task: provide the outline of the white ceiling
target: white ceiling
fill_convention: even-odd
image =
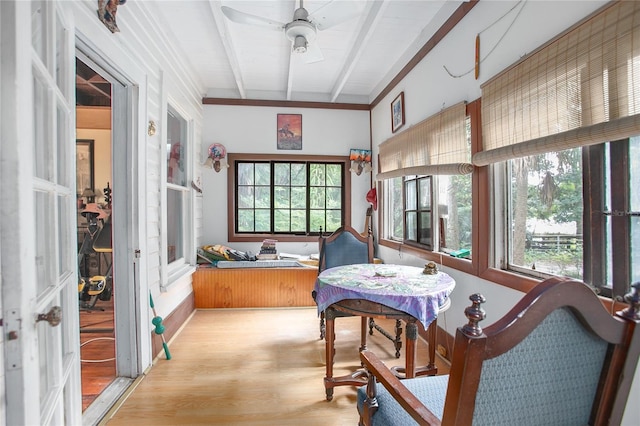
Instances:
[[[292,52],[292,45],[285,35],[284,30],[275,31],[270,27],[235,23],[229,20],[222,12],[222,6],[228,6],[238,11],[284,23],[291,21],[300,0],[259,0],[255,1],[233,0],[186,0],[178,1],[152,0],[147,5],[157,4],[157,16],[167,35],[186,56],[191,68],[196,69],[206,97],[240,99],[309,101],[370,104],[462,2],[451,0],[332,0],[343,4],[330,4],[331,0],[307,0],[302,3],[311,16],[320,8],[329,15],[335,5],[342,10],[353,9],[358,12],[351,19],[317,32],[316,42],[325,60],[307,64],[303,54]]]

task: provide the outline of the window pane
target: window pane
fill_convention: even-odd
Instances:
[[[266,163],[260,163],[255,165],[255,185],[271,185],[271,173],[270,164]]]
[[[291,165],[291,185],[296,186],[306,186],[307,181],[305,164],[295,163]]]
[[[312,164],[310,167],[310,186],[325,186],[325,165],[321,164]]]
[[[184,257],[183,236],[183,195],[182,191],[178,191],[173,189],[167,189],[167,246],[168,264],[176,260],[176,259]]]
[[[417,212],[406,212],[406,240],[417,241]]]
[[[33,84],[34,96],[33,112],[34,116],[33,126],[34,138],[34,143],[33,147],[34,153],[33,157],[34,161],[34,174],[38,177],[47,180],[53,180],[53,145],[48,135],[53,131],[47,113],[51,100],[45,84],[39,80],[37,76],[34,76]]]
[[[640,191],[637,186],[640,185],[640,136],[636,136],[630,139],[629,146],[629,163],[630,167],[629,176],[631,184],[630,203],[630,210],[634,212],[640,212]]]
[[[342,169],[340,165],[332,164],[328,164],[326,167],[326,186],[335,186],[342,187],[342,175],[341,171]]]
[[[640,217],[636,216],[632,216],[631,219],[631,283],[635,282],[640,281]]]
[[[254,232],[254,210],[242,209],[238,209],[237,218],[237,232]]]
[[[274,226],[274,232],[290,232],[290,210],[286,209],[276,209],[274,212],[274,217],[275,221]]]
[[[269,208],[271,204],[271,198],[270,187],[255,187],[255,208]]]
[[[255,181],[254,174],[254,164],[250,163],[238,163],[237,168],[237,185],[253,185]]]
[[[386,215],[390,218],[389,229],[389,237],[393,239],[402,240],[404,234],[403,219],[404,207],[402,197],[402,178],[398,177],[386,181],[389,201],[389,210]]]
[[[431,209],[431,179],[420,179],[419,184],[419,209],[423,210],[424,209]]]
[[[305,233],[306,229],[306,210],[291,210],[291,232]]]
[[[325,210],[310,210],[310,226],[311,232],[318,232],[322,227],[323,232],[332,232],[336,229],[330,229],[326,227],[325,220]]]
[[[419,243],[424,244],[432,248],[432,233],[431,216],[431,212],[420,212],[420,227],[419,232],[420,236]]]
[[[271,214],[270,210],[266,209],[260,209],[255,211],[255,232],[270,232],[271,226]]]
[[[187,162],[185,157],[186,153],[183,145],[186,143],[187,129],[186,121],[176,113],[169,109],[167,116],[167,182],[185,187],[187,179],[185,167]]]
[[[290,202],[290,187],[275,187],[275,193],[274,206],[277,210],[277,208],[289,208],[291,203]]]
[[[638,189],[640,185],[640,135],[630,139],[629,146],[629,153],[630,205],[630,210],[635,214],[640,213],[640,190]],[[631,283],[640,281],[640,216],[630,216],[631,252]]]
[[[472,174],[466,175],[438,176],[438,216],[441,240],[440,243],[440,248],[450,250],[471,249],[472,215],[472,194],[471,192]]]
[[[410,180],[405,183],[406,188],[405,193],[405,205],[407,210],[414,210],[417,208],[416,187],[416,180]]]
[[[250,187],[244,186],[246,187],[238,187],[238,207],[243,209],[246,208],[250,208],[254,207],[254,188],[249,186]]]
[[[337,209],[341,208],[342,202],[342,188],[327,188],[326,193],[326,207],[329,209]]]
[[[314,209],[325,208],[325,187],[311,187],[310,190],[310,207]]]
[[[340,227],[342,223],[341,210],[326,210],[326,229],[329,230],[334,231]]]
[[[291,190],[291,208],[306,208],[306,187],[292,187]]]
[[[582,227],[583,214],[581,149],[578,148],[557,153],[550,153],[510,161],[511,191],[509,206],[510,227],[509,231],[509,264],[556,275],[562,275],[581,279],[583,274]]]

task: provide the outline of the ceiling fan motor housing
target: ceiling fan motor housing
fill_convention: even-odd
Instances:
[[[293,42],[293,51],[300,53],[304,53],[307,48],[307,44],[314,41],[317,33],[316,27],[310,22],[306,18],[308,15],[305,9],[300,8],[295,11],[294,20],[285,26],[285,33],[288,39]]]

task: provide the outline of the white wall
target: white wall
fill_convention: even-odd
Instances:
[[[406,122],[403,130],[441,110],[463,100],[472,101],[481,96],[481,84],[596,10],[608,2],[604,1],[524,1],[524,9],[517,17],[519,8],[509,11],[517,2],[484,0],[479,2],[453,31],[415,67],[372,111],[373,159],[377,158],[379,144],[392,136],[389,121],[389,104],[400,92],[404,91]],[[483,306],[488,315],[483,324],[489,325],[502,316],[522,297],[521,293],[444,266],[443,270],[456,279],[456,287],[452,295],[452,306],[439,323],[453,336],[457,327],[467,322],[462,311],[470,304],[467,296],[480,291],[488,300]],[[640,371],[636,371],[634,382],[622,425],[629,426],[640,424]],[[395,263],[423,266],[424,260],[405,253],[400,253],[385,247],[379,247],[379,256],[387,263]],[[481,62],[479,79],[475,80],[473,70],[476,33],[481,35]],[[465,75],[455,78],[448,74],[444,66],[454,75]]]
[[[214,143],[222,143],[226,148],[228,153],[249,153],[295,155],[335,155],[348,156],[351,148],[370,149],[369,112],[363,111],[328,109],[260,107],[205,105],[203,133],[200,163],[206,159],[208,147]],[[242,251],[259,252],[261,242],[247,243],[228,242],[227,227],[227,174],[226,169],[217,174],[213,169],[202,169],[203,195],[203,231],[202,244],[223,244]],[[276,142],[277,114],[302,114],[302,150],[278,150]],[[359,177],[352,173],[351,178],[352,225],[358,230],[363,229],[366,210],[369,206],[364,197],[370,188],[371,174],[362,173]],[[318,246],[314,243],[290,243],[278,242],[278,252],[305,254],[318,253]]]

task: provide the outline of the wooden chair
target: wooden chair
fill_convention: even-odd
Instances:
[[[373,239],[369,232],[365,237],[350,226],[345,225],[339,228],[328,237],[320,236],[319,241],[319,273],[326,269],[344,265],[364,263],[373,263],[374,256]],[[324,339],[325,335],[325,324],[324,311],[320,316],[320,339]],[[367,318],[362,317],[363,327],[366,326]],[[312,295],[315,301],[315,291]]]
[[[457,330],[450,375],[421,377],[399,381],[373,353],[365,351],[360,354],[369,375],[368,385],[358,389],[358,409],[360,413],[360,425],[406,425],[418,423],[428,425],[607,425],[620,424],[640,353],[640,283],[633,283],[634,291],[625,297],[631,307],[611,315],[589,286],[571,279],[551,278],[540,283],[522,298],[520,302],[500,320],[483,330],[478,323],[486,316],[480,305],[485,299],[480,293],[470,296],[473,305],[464,310],[469,322]]]

